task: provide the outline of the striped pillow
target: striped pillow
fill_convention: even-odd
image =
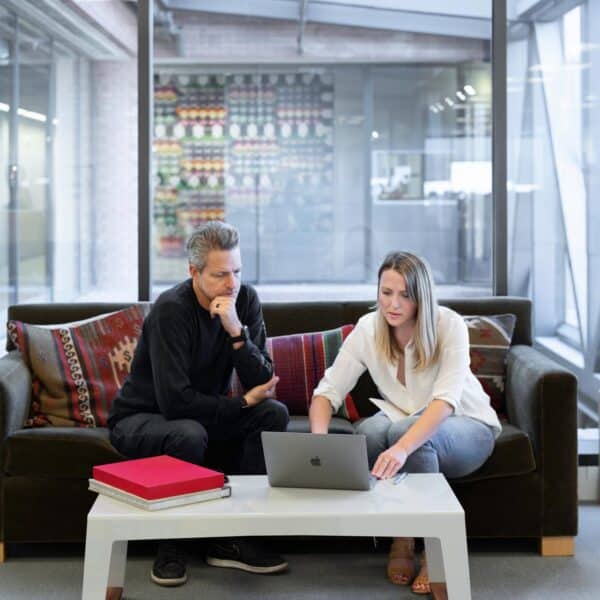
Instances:
[[[325,371],[333,362],[343,342],[355,326],[345,325],[338,328],[321,332],[303,333],[267,338],[267,349],[273,360],[275,373],[281,378],[276,389],[276,398],[286,404],[291,415],[307,415],[313,391],[323,376]],[[333,416],[342,417],[354,422],[360,418],[350,394],[348,394],[340,409]],[[244,391],[234,369],[232,380],[232,396],[242,396]]]
[[[87,320],[78,324],[50,326],[34,325],[12,320],[7,323],[9,337],[20,351],[32,374],[32,399],[30,415],[26,423],[28,427],[57,426],[77,426],[86,427],[105,426],[107,415],[115,395],[129,372],[134,351],[141,332],[143,320],[148,308],[136,305],[123,310]]]
[[[491,404],[501,418],[506,416],[505,394],[506,360],[516,322],[516,316],[512,314],[504,314],[500,315],[480,316],[463,316],[468,328],[470,347],[470,365],[472,371],[480,382],[486,393],[490,396]]]

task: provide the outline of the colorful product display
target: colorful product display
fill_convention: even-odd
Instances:
[[[330,226],[333,177],[333,78],[330,74],[296,73],[279,74],[187,75],[168,72],[155,75],[154,200],[154,218],[158,255],[163,257],[184,256],[186,238],[202,221],[226,218],[226,207],[247,208],[263,212],[279,206],[288,212],[287,223],[300,223],[303,230],[325,230]],[[281,231],[282,224],[276,218],[263,220],[266,230]]]

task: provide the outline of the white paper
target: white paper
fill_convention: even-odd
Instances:
[[[411,414],[404,411],[392,403],[383,399],[375,398],[369,398],[369,400],[389,417],[392,422],[397,422],[411,415]]]

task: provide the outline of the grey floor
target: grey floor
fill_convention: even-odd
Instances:
[[[148,575],[153,556],[153,545],[146,543],[130,544],[124,595],[125,600],[235,599],[254,600],[265,598],[271,600],[290,599],[365,600],[416,598],[408,589],[390,584],[385,577],[386,554],[384,547],[374,550],[370,539],[280,539],[274,543],[277,549],[285,554],[290,564],[289,573],[273,576],[257,576],[234,571],[209,567],[203,563],[197,542],[187,541],[184,546],[189,554],[189,582],[180,588],[164,589],[150,582]],[[597,600],[600,596],[600,504],[580,505],[580,533],[576,541],[576,556],[569,558],[540,558],[532,541],[526,540],[472,540],[469,545],[472,596],[474,600],[502,599]],[[9,547],[7,561],[0,565],[0,600],[72,600],[80,598],[83,569],[83,545],[18,545]]]

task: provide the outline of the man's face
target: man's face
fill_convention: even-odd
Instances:
[[[213,250],[209,251],[205,268],[201,272],[193,265],[189,265],[189,272],[193,280],[194,289],[201,305],[207,309],[213,299],[219,296],[229,296],[236,298],[240,288],[241,280],[241,259],[239,247],[231,250]]]

